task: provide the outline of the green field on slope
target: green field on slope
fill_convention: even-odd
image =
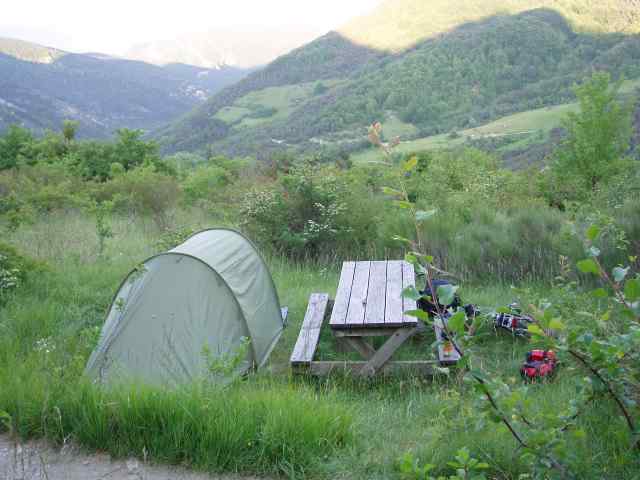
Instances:
[[[446,149],[459,146],[470,140],[485,138],[513,136],[520,138],[503,149],[506,150],[523,147],[535,140],[531,137],[542,134],[545,139],[549,131],[561,125],[562,118],[568,113],[577,111],[577,103],[570,103],[522,112],[507,116],[481,126],[460,131],[457,138],[451,138],[449,134],[441,134],[412,140],[402,141],[395,151],[401,153],[407,153],[426,150]],[[352,155],[352,159],[356,162],[378,161],[381,153],[376,149],[370,148]],[[621,95],[633,94],[640,85],[640,79],[624,81],[619,91]],[[385,138],[392,138],[397,135],[403,136],[398,132],[397,121],[383,123]]]
[[[301,84],[271,87],[249,93],[236,101],[233,105],[225,107],[218,111],[214,117],[238,128],[250,127],[275,120],[285,119],[299,106],[314,95],[314,89],[319,82],[310,82]],[[344,81],[339,79],[332,79],[320,82],[327,88],[332,88]]]
[[[458,132],[459,137],[451,138],[449,134],[443,134],[402,142],[394,151],[404,153],[425,150],[444,149],[462,145],[467,140],[493,137],[516,136],[527,138],[540,131],[546,133],[552,129],[559,126],[564,115],[577,109],[577,103],[568,104],[538,109],[507,116],[482,126]],[[351,156],[355,162],[379,161],[380,153],[377,149],[368,149]],[[388,138],[393,136],[384,131]]]

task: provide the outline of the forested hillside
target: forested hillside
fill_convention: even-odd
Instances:
[[[80,122],[78,133],[80,137],[108,137],[118,128],[153,129],[176,118],[203,102],[213,93],[246,75],[246,71],[232,68],[208,69],[177,64],[160,67],[141,62],[91,54],[72,54],[30,43],[0,38],[0,132],[15,123],[37,131],[59,128],[65,118]]]
[[[158,133],[167,150],[202,150],[208,147],[214,151],[243,154],[295,147],[305,149],[331,148],[352,151],[364,147],[365,127],[377,119],[393,126],[392,132],[406,138],[416,138],[478,126],[508,114],[574,101],[571,86],[595,70],[607,70],[615,77],[636,78],[640,76],[640,42],[637,1],[613,2],[603,15],[602,5],[575,0],[560,2],[495,2],[487,6],[475,1],[464,1],[454,10],[447,2],[385,2],[376,12],[285,56],[230,88],[225,89],[200,108],[171,127]],[[319,80],[319,87],[268,115],[264,113],[259,121],[246,121],[253,113],[243,97],[270,87],[286,88]],[[369,33],[380,42],[367,41]],[[398,39],[395,43],[385,41],[386,37]]]

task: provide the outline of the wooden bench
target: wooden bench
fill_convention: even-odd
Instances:
[[[329,295],[325,293],[313,293],[310,297],[301,329],[292,354],[290,358],[290,362],[293,368],[299,370],[299,369],[309,367],[314,358],[319,340],[321,330],[329,305]]]

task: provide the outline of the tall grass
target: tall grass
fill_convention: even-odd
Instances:
[[[23,437],[44,436],[58,442],[71,438],[88,447],[107,451],[117,456],[136,455],[156,461],[188,465],[212,472],[294,473],[309,470],[317,459],[333,455],[336,450],[353,442],[353,409],[330,394],[319,396],[310,388],[289,384],[286,378],[245,381],[226,389],[217,389],[199,382],[171,391],[140,385],[124,385],[107,390],[88,383],[82,376],[84,365],[97,340],[97,335],[114,292],[122,278],[129,270],[153,252],[153,238],[141,224],[117,229],[118,235],[108,246],[103,256],[97,256],[90,220],[75,218],[68,219],[73,228],[58,228],[65,223],[65,218],[48,218],[30,232],[18,232],[14,238],[25,253],[36,256],[48,266],[43,271],[34,273],[0,311],[0,410],[9,413],[13,431]],[[303,286],[310,283],[310,271],[273,259],[274,273],[279,281],[292,281],[285,290],[283,302],[293,302],[295,316],[303,307]],[[50,234],[44,242],[38,234],[44,231]],[[279,357],[285,361],[286,351]],[[65,247],[77,241],[73,248]]]
[[[101,257],[96,255],[97,243],[90,219],[50,218],[7,239],[25,254],[39,257],[49,268],[34,275],[0,310],[0,409],[9,412],[16,435],[46,437],[58,442],[70,439],[92,449],[108,451],[114,455],[135,455],[152,461],[185,464],[211,472],[241,472],[317,478],[368,479],[398,478],[396,459],[409,450],[423,461],[440,465],[442,474],[458,448],[468,446],[474,456],[491,464],[490,478],[511,480],[528,473],[511,435],[501,427],[478,425],[477,395],[455,375],[433,379],[410,378],[380,378],[372,382],[337,376],[321,379],[289,377],[288,360],[300,328],[310,292],[335,293],[340,267],[335,264],[292,262],[283,257],[267,257],[282,303],[290,307],[289,324],[266,369],[225,391],[196,384],[172,391],[129,385],[105,391],[82,380],[82,371],[116,287],[127,272],[154,251],[155,233],[147,226],[116,219],[116,234]],[[621,421],[607,402],[600,402],[594,412],[579,421],[587,436],[576,441],[572,467],[586,480],[604,473],[607,478],[632,479],[640,469],[640,460],[624,449],[629,442]],[[517,383],[518,369],[530,345],[487,327],[481,331],[477,359],[489,373]],[[568,404],[575,394],[575,379],[585,374],[567,362],[554,382],[530,387],[530,400],[542,409],[556,409]],[[517,298],[510,288],[490,277],[490,281],[464,284],[460,291],[464,301],[477,303],[486,309],[507,304]],[[431,359],[433,336],[428,334],[408,344],[398,353],[404,359]],[[319,354],[324,358],[338,358],[330,332],[323,331]],[[543,283],[531,286],[546,298],[553,293]],[[45,230],[50,234],[46,242],[37,235]],[[65,247],[74,242],[73,252]]]
[[[351,408],[328,395],[317,397],[311,389],[293,388],[285,383],[264,385],[250,384],[218,389],[196,384],[169,391],[143,386],[123,386],[103,390],[82,380],[74,381],[59,377],[52,381],[50,373],[45,369],[27,371],[14,365],[11,371],[1,369],[0,408],[10,414],[14,431],[22,437],[43,436],[60,443],[70,438],[89,448],[106,451],[117,457],[135,455],[158,462],[186,465],[210,472],[290,473],[309,469],[318,458],[333,455],[336,450],[352,442],[353,438]]]

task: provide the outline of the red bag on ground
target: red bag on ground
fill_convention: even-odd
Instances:
[[[557,360],[555,352],[551,350],[533,350],[527,353],[527,359],[520,370],[522,377],[528,380],[533,380],[543,378],[548,378],[554,374],[557,364]]]

